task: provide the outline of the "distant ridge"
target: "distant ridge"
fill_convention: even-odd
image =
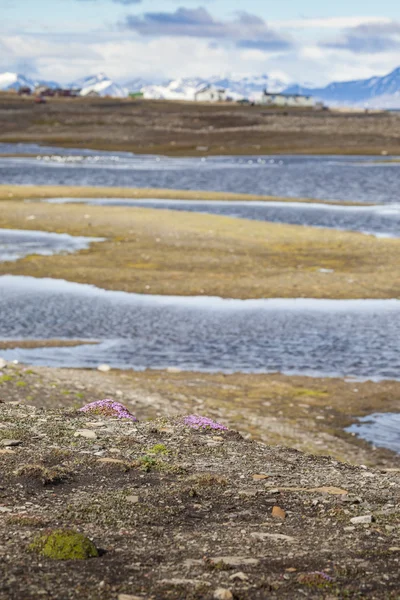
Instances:
[[[370,78],[344,82],[334,82],[325,87],[321,88],[304,87],[297,85],[293,85],[285,89],[286,93],[310,94],[330,105],[348,105],[363,106],[373,108],[400,108],[400,66],[387,75],[380,77],[376,76]]]
[[[93,92],[99,95],[120,98],[128,97],[131,92],[142,92],[146,98],[177,100],[194,100],[196,91],[203,86],[211,84],[225,89],[228,96],[235,100],[246,98],[257,101],[265,89],[274,93],[279,92],[311,95],[331,106],[350,106],[370,108],[400,109],[400,66],[385,76],[341,82],[334,82],[324,87],[314,87],[295,84],[288,86],[283,77],[273,77],[266,74],[251,76],[216,76],[208,78],[192,77],[180,78],[163,82],[144,78],[136,78],[124,84],[111,80],[104,72],[79,79],[63,87],[80,89],[83,96]],[[11,72],[0,73],[0,90],[18,90],[22,87],[29,87],[32,91],[39,84],[54,88],[61,86],[56,82],[30,78],[22,74]]]

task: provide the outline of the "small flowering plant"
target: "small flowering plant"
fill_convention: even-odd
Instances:
[[[187,416],[183,418],[183,423],[187,426],[198,430],[203,429],[203,430],[207,429],[216,430],[226,431],[229,429],[222,424],[216,422],[209,418],[196,415],[192,414]]]
[[[86,405],[80,409],[80,411],[97,415],[108,417],[115,417],[123,419],[130,419],[133,421],[137,421],[137,418],[129,412],[129,410],[122,404],[111,399],[105,399],[101,400],[95,401]]]

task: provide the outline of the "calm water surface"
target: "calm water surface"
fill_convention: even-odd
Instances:
[[[0,153],[41,154],[38,158],[0,158],[0,183],[19,184],[42,184],[137,187],[219,191],[280,196],[297,198],[302,197],[355,201],[375,204],[399,202],[400,164],[383,163],[382,157],[295,156],[174,158],[82,150],[40,147],[33,144],[0,144]]]
[[[90,205],[107,206],[142,207],[170,210],[204,213],[242,218],[260,221],[264,221],[356,231],[383,237],[400,237],[400,204],[355,207],[330,205],[312,203],[243,201],[197,201],[146,199],[133,200],[110,198],[81,199],[77,198],[54,198],[46,201],[53,203],[85,203]]]
[[[216,298],[195,298],[152,296],[106,291],[90,286],[57,280],[4,276],[0,280],[0,337],[11,339],[23,338],[36,339],[56,338],[101,340],[101,345],[89,347],[9,351],[2,354],[7,358],[15,358],[28,363],[70,367],[94,367],[103,362],[119,368],[161,368],[176,366],[186,370],[302,373],[316,376],[335,375],[368,378],[399,378],[400,360],[398,345],[400,334],[400,301],[384,301],[276,300],[224,300]]]
[[[400,454],[400,414],[386,413],[376,413],[366,417],[359,419],[359,423],[353,425],[347,429],[348,432],[353,433],[358,436],[373,444],[374,446],[388,448]]]
[[[102,241],[102,238],[92,238],[72,236],[65,234],[49,233],[40,231],[28,230],[16,230],[0,229],[0,261],[14,261],[29,255],[35,254],[42,255],[49,255],[61,253],[70,253],[89,248],[90,243],[98,241]]]

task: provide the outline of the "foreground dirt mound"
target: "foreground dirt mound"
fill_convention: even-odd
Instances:
[[[145,423],[88,413],[40,409],[6,402],[0,403],[0,600],[41,598],[74,599],[179,599],[346,598],[397,598],[400,585],[400,473],[394,470],[387,472],[355,467],[327,458],[308,456],[296,451],[247,441],[235,432],[209,429],[193,429],[181,419],[161,419]],[[53,532],[59,537],[62,531],[81,533],[94,543],[100,556],[83,560],[53,560],[34,550],[42,545],[36,541]]]

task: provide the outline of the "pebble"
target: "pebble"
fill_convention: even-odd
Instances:
[[[219,588],[214,591],[213,598],[215,600],[233,600],[233,596],[232,592],[228,589],[223,588]]]
[[[112,368],[108,365],[106,364],[102,364],[97,367],[98,372],[99,371],[105,373],[109,372],[111,369]]]
[[[118,596],[118,600],[145,600],[145,598],[141,596],[125,594],[119,594]]]
[[[245,573],[241,572],[237,572],[229,576],[230,581],[231,580],[235,580],[246,581],[249,579],[247,575]]]
[[[354,517],[350,519],[351,523],[356,524],[369,524],[373,522],[373,516],[371,515],[364,515],[360,516]]]
[[[272,510],[272,517],[275,518],[283,520],[286,519],[286,513],[283,509],[278,506],[274,506]]]
[[[21,440],[5,439],[1,441],[1,445],[7,447],[14,447],[19,445],[22,443]]]
[[[97,439],[97,436],[95,432],[91,430],[87,429],[81,429],[83,430],[78,430],[74,433],[74,437],[83,437],[89,439]]]
[[[139,501],[139,496],[135,495],[130,495],[125,498],[125,499],[127,502],[134,503],[138,503]]]
[[[237,566],[235,567],[246,565],[258,565],[260,561],[255,558],[250,558],[239,556],[222,556],[218,557],[213,557],[210,559],[213,564],[223,563],[227,566],[233,566],[231,567]]]
[[[12,512],[12,509],[9,508],[4,506],[0,506],[0,513]]]

